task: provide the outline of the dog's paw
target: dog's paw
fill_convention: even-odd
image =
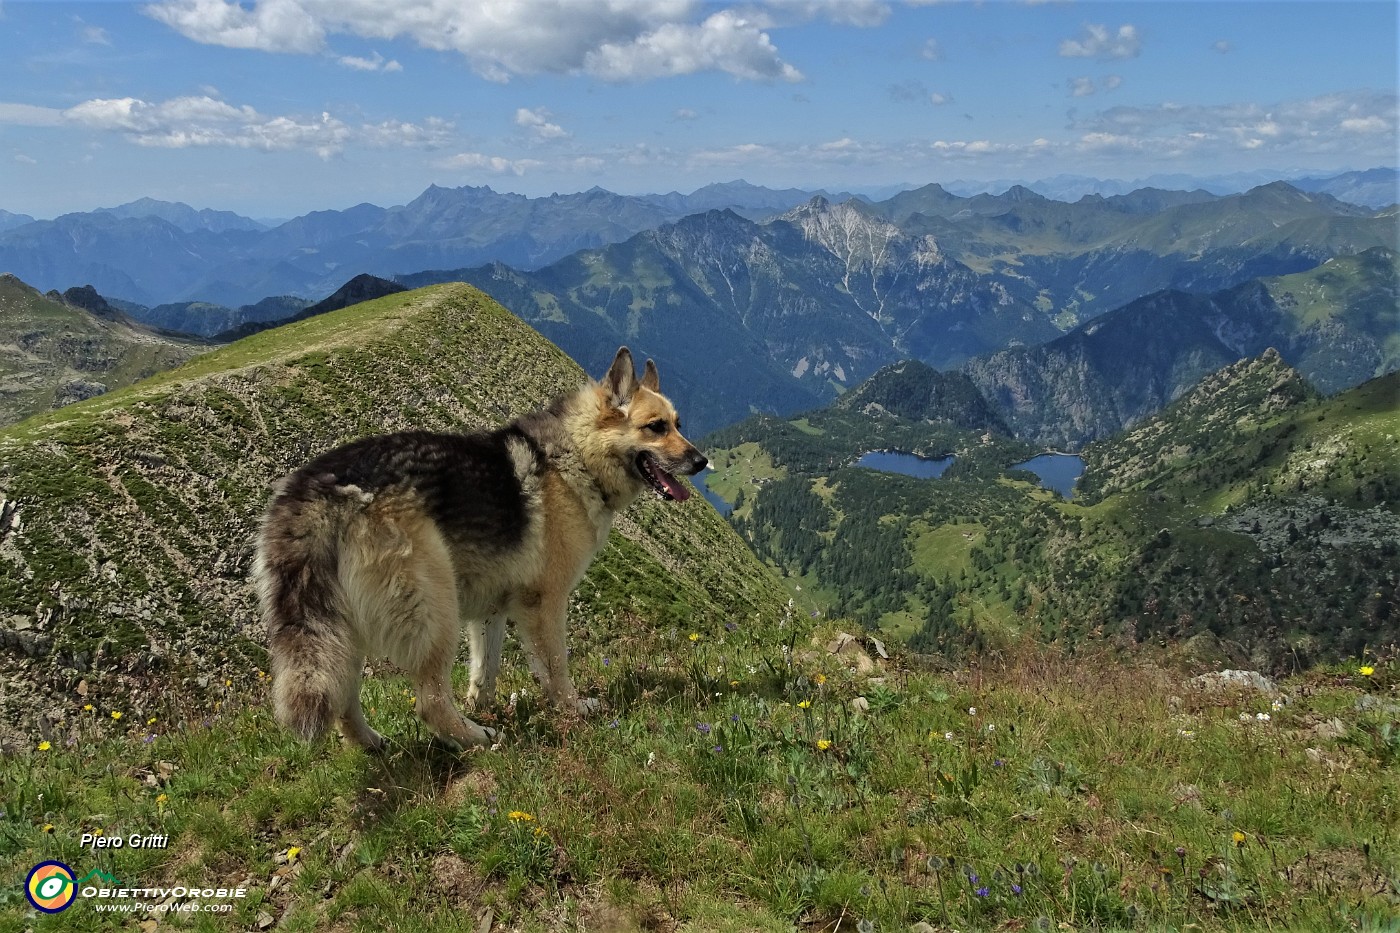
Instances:
[[[602,711],[603,705],[600,699],[592,697],[585,697],[579,699],[576,704],[576,709],[579,715],[586,717],[594,715]]]

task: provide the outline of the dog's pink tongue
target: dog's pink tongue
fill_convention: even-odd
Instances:
[[[691,495],[689,489],[682,484],[674,477],[665,470],[658,469],[657,472],[662,483],[668,494],[676,501],[686,501]]]

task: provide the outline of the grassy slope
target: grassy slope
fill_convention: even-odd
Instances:
[[[80,903],[54,919],[29,914],[17,888],[32,864],[51,857],[137,885],[245,885],[251,894],[230,913],[165,917],[197,929],[477,930],[489,911],[493,930],[847,930],[860,920],[894,931],[920,920],[956,929],[1127,927],[1174,929],[1347,928],[1395,909],[1400,866],[1390,774],[1400,755],[1383,708],[1357,709],[1363,694],[1394,701],[1396,672],[1388,662],[1368,677],[1337,669],[1288,686],[1291,704],[1274,711],[1263,697],[1195,693],[1161,670],[1092,657],[1074,660],[1024,645],[969,669],[931,675],[891,663],[874,683],[819,649],[835,631],[783,613],[773,582],[698,497],[685,509],[638,508],[579,589],[573,660],[581,686],[609,703],[602,718],[574,724],[541,709],[512,642],[494,723],[506,731],[500,749],[457,757],[432,744],[416,723],[406,681],[382,670],[363,689],[370,717],[396,743],[382,759],[330,743],[301,747],[270,722],[256,644],[250,639],[242,541],[261,505],[265,479],[331,438],[406,421],[485,420],[534,403],[577,374],[563,358],[474,291],[451,286],[392,298],[256,337],[153,382],[22,425],[0,437],[1,489],[21,503],[23,522],[0,556],[35,575],[5,612],[60,586],[68,613],[45,631],[59,641],[126,631],[128,659],[194,625],[215,679],[155,693],[152,685],[184,674],[176,660],[154,673],[90,672],[47,694],[0,759],[0,930],[122,928],[133,924]],[[168,832],[169,849],[83,851],[78,834],[99,828],[107,835]],[[154,547],[161,556],[137,564],[132,551]],[[112,606],[139,610],[122,624]]]

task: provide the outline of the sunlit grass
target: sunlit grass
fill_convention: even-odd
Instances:
[[[277,728],[261,703],[266,681],[252,672],[221,712],[171,709],[150,727],[75,708],[73,740],[9,754],[0,765],[4,804],[0,852],[15,883],[4,905],[4,928],[107,928],[121,923],[81,901],[60,917],[29,916],[17,884],[38,860],[57,857],[82,872],[99,867],[126,883],[245,885],[251,893],[228,915],[197,917],[197,925],[248,928],[263,914],[290,929],[469,929],[484,909],[505,929],[856,930],[903,930],[922,920],[938,928],[1279,929],[1374,929],[1400,906],[1394,676],[1390,661],[1320,671],[1284,685],[1282,696],[1200,692],[1165,670],[1029,647],[946,674],[918,673],[894,663],[869,680],[823,649],[835,628],[813,632],[791,617],[770,630],[632,634],[577,660],[581,686],[609,703],[600,717],[572,723],[543,708],[521,665],[510,669],[490,721],[504,732],[500,748],[457,756],[433,742],[413,714],[416,699],[400,677],[375,675],[362,694],[371,720],[393,743],[381,758],[330,741],[303,747]],[[168,850],[83,850],[78,835],[99,826],[109,835],[168,832]]]

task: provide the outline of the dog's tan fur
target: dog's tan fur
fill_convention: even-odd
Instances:
[[[674,406],[660,392],[657,370],[650,359],[640,380],[624,346],[604,378],[488,435],[405,434],[369,439],[330,452],[283,480],[272,502],[259,539],[255,579],[270,638],[274,706],[280,721],[310,740],[337,718],[347,737],[366,747],[379,747],[384,739],[367,724],[357,696],[365,656],[386,656],[411,674],[420,716],[441,738],[460,746],[487,743],[492,733],[458,713],[452,697],[451,670],[459,640],[459,619],[466,622],[470,655],[469,705],[481,707],[493,698],[506,621],[513,620],[545,696],[561,709],[587,713],[598,703],[581,699],[568,672],[565,623],[569,596],[606,540],[614,516],[650,486],[666,499],[687,497],[670,472],[697,473],[707,461],[681,433]],[[646,479],[648,461],[661,469],[666,479]]]

